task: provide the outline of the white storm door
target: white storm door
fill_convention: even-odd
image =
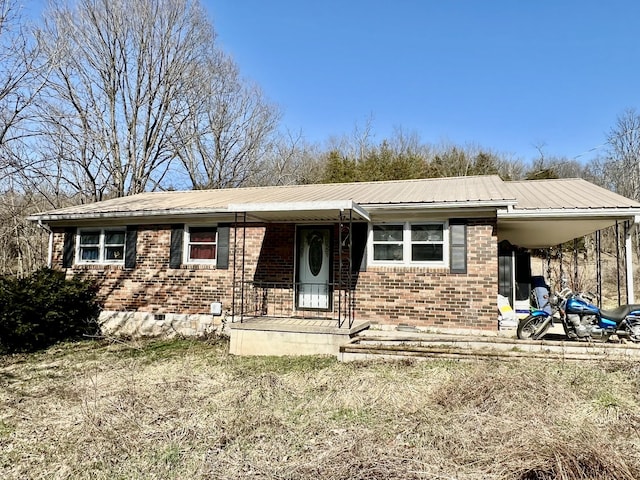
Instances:
[[[297,265],[298,269],[297,298],[297,307],[301,309],[311,309],[326,310],[330,309],[330,242],[330,229],[325,227],[299,227],[298,232],[298,248]]]

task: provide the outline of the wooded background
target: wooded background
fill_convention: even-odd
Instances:
[[[423,143],[417,133],[398,128],[391,137],[376,141],[374,120],[369,120],[338,137],[327,138],[323,143],[309,143],[302,133],[283,129],[279,107],[268,100],[258,85],[243,77],[234,59],[217,45],[215,28],[198,0],[52,0],[41,21],[26,18],[17,0],[0,0],[0,274],[24,275],[47,263],[47,233],[24,219],[31,213],[154,190],[221,188],[244,186],[363,181],[494,174],[506,180],[581,177],[634,200],[640,200],[640,115],[632,108],[622,111],[607,135],[606,144],[587,161],[548,155],[543,144],[537,145],[538,158],[524,159],[492,150],[491,146]],[[611,253],[614,248],[613,233],[604,233],[604,249]]]

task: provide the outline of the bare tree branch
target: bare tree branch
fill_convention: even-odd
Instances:
[[[47,139],[45,156],[55,162],[56,156],[62,156],[61,175],[73,189],[79,188],[88,200],[139,193],[158,184],[175,156],[175,133],[186,121],[192,110],[189,104],[195,98],[193,91],[200,88],[202,64],[210,55],[214,39],[213,29],[198,2],[189,0],[144,0],[133,2],[122,0],[80,0],[71,6],[62,0],[53,0],[45,24],[38,32],[38,37],[53,68],[40,110],[44,134]]]
[[[217,52],[204,66],[204,77],[208,79],[199,93],[199,101],[193,102],[193,111],[178,133],[175,151],[189,177],[193,188],[222,188],[258,183],[257,178],[261,173],[265,158],[273,145],[273,136],[280,116],[276,107],[267,102],[259,88],[243,80],[235,63],[221,52]]]

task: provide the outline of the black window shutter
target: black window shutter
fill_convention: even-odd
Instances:
[[[75,246],[76,228],[66,228],[64,234],[63,257],[63,268],[68,268],[72,267],[75,254]]]
[[[366,223],[354,223],[352,226],[352,271],[366,271],[367,260],[366,255],[367,250],[368,224]]]
[[[125,268],[135,268],[136,263],[137,247],[137,226],[127,226],[126,230],[125,247]]]
[[[183,223],[178,225],[173,225],[171,232],[170,260],[170,268],[179,268],[182,263],[182,257],[184,234],[184,227]]]
[[[216,264],[217,268],[224,269],[228,269],[229,265],[229,250],[230,228],[229,224],[219,224],[217,230],[217,259]]]
[[[450,271],[453,273],[467,273],[467,226],[465,222],[461,220],[451,220],[449,228],[450,238]]]

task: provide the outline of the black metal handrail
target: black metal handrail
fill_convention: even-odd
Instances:
[[[236,315],[240,314],[240,322],[249,317],[290,317],[314,319],[328,319],[335,320],[340,328],[346,321],[351,328],[353,321],[352,309],[348,303],[351,299],[352,293],[336,283],[316,283],[298,282],[294,283],[255,281],[244,281],[241,287],[243,294],[236,299],[241,303],[235,306]],[[307,303],[302,295],[307,295]]]
[[[355,288],[353,264],[353,209],[341,210],[337,219],[338,241],[334,251],[338,259],[334,276],[335,283],[318,284],[253,281],[246,281],[246,271],[245,267],[247,226],[247,212],[235,213],[232,264],[233,271],[232,282],[232,317],[242,322],[245,316],[272,316],[314,318],[329,318],[337,321],[338,328],[347,324],[351,329],[355,318]],[[318,285],[318,293],[327,291],[327,302],[313,304],[314,285]],[[311,290],[312,303],[308,305],[303,301],[301,306],[298,296],[301,288]],[[237,240],[241,233],[241,243]]]

